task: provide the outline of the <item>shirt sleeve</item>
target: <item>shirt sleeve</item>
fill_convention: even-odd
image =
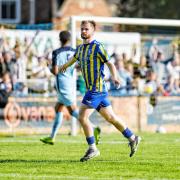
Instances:
[[[75,51],[73,58],[74,59],[76,59],[76,61],[79,61],[79,56],[80,50],[80,46],[78,46]]]
[[[99,45],[98,53],[102,62],[105,63],[109,61],[110,59],[110,57],[102,44]]]

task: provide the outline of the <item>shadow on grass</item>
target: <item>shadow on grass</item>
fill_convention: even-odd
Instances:
[[[17,159],[3,159],[5,160],[0,160],[0,163],[75,163],[79,162],[77,163],[83,163],[79,161],[81,160],[33,160]],[[91,162],[104,163],[102,162],[108,163],[106,162],[112,163],[110,162],[115,163],[121,163],[124,161],[120,160],[104,160],[95,159],[91,160],[83,162],[84,163]]]
[[[0,160],[0,163],[72,163],[81,162],[78,160],[31,160],[17,159],[3,159],[5,160]]]

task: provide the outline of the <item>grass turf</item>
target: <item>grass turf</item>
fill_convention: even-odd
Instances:
[[[127,141],[120,134],[102,134],[101,142],[98,147],[102,155],[87,162],[79,162],[80,157],[84,155],[87,147],[84,136],[80,135],[74,137],[63,135],[58,136],[55,145],[44,145],[39,140],[41,136],[28,136],[6,137],[0,137],[0,141],[1,145],[0,150],[0,179],[76,179],[143,179],[180,179],[180,134],[155,134],[141,133],[142,140],[138,150],[134,157],[130,158],[129,155],[130,150],[127,145]]]

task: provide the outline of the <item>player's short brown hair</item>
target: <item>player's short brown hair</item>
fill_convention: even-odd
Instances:
[[[59,34],[59,38],[62,43],[64,44],[71,39],[71,35],[70,32],[66,31],[61,31]]]
[[[92,20],[85,20],[81,22],[81,26],[82,25],[89,23],[94,27],[95,30],[96,28],[96,22]]]

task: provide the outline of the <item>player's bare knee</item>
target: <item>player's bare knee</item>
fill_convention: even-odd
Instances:
[[[80,115],[78,119],[81,124],[84,124],[85,122],[85,118],[81,116]]]

